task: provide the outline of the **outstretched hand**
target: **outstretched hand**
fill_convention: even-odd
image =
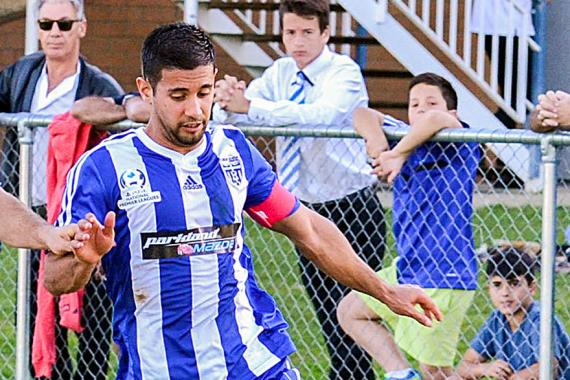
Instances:
[[[74,251],[76,258],[82,262],[93,265],[97,264],[105,254],[109,252],[115,245],[115,234],[114,230],[116,217],[114,212],[108,212],[105,218],[103,225],[98,221],[94,214],[88,213],[85,218],[77,222],[78,230],[74,237],[76,244]]]
[[[415,285],[391,285],[391,295],[382,301],[394,312],[400,315],[411,317],[423,325],[428,327],[432,327],[432,320],[442,321],[443,315],[431,298],[419,287]],[[415,306],[420,306],[424,313],[417,310]]]

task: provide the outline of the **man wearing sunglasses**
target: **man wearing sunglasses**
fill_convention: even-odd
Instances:
[[[0,71],[0,111],[9,113],[28,112],[45,116],[52,116],[69,111],[75,100],[89,96],[117,97],[124,91],[111,76],[85,61],[80,55],[80,43],[87,30],[87,23],[84,13],[83,0],[37,0],[36,7],[38,33],[42,51],[22,57],[15,63]],[[83,314],[86,329],[80,336],[78,366],[76,379],[103,378],[107,368],[106,360],[109,352],[111,306],[108,298],[101,299],[99,295],[106,295],[102,282],[95,280],[86,288],[85,307],[94,311],[85,310]],[[46,193],[46,169],[48,139],[47,128],[37,128],[35,135],[33,149],[32,207],[41,215],[45,215]],[[18,189],[18,147],[17,130],[9,129],[3,146],[5,159],[0,172],[2,183],[8,191]],[[66,344],[65,331],[61,332],[57,328],[57,360],[52,378],[71,378],[70,362]],[[32,254],[32,273],[31,330],[33,333],[36,308],[37,273],[39,266],[39,252]],[[97,323],[107,324],[110,328],[98,327]]]

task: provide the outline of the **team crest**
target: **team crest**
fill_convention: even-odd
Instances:
[[[128,169],[121,174],[119,182],[120,187],[122,191],[130,191],[140,189],[145,187],[147,181],[146,177],[143,172],[139,169]]]
[[[234,186],[240,188],[244,180],[244,171],[242,162],[239,156],[230,156],[221,159],[221,166],[225,176],[229,183]]]
[[[138,169],[127,169],[119,176],[119,185],[121,192],[121,198],[118,200],[117,205],[120,209],[125,209],[136,205],[154,202],[161,202],[161,194],[157,191],[152,192],[149,185],[146,177],[142,170]]]

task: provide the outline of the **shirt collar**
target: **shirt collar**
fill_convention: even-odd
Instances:
[[[35,102],[33,106],[34,110],[33,112],[38,112],[49,106],[58,99],[61,98],[77,89],[78,80],[81,70],[81,65],[78,60],[77,65],[76,72],[70,76],[66,78],[51,91],[48,94],[48,82],[47,63],[44,63],[40,76],[38,80],[34,94]]]
[[[305,67],[302,71],[312,86],[318,77],[319,74],[323,72],[325,67],[329,64],[333,57],[333,55],[328,46],[329,45],[325,45],[321,53],[315,60]]]
[[[185,160],[197,160],[200,155],[205,152],[211,138],[210,133],[208,130],[205,132],[199,146],[185,154],[176,151],[160,144],[155,141],[146,133],[145,128],[138,128],[135,132],[140,139],[146,147],[153,151],[169,158],[176,161]]]

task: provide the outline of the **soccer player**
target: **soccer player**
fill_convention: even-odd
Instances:
[[[114,303],[114,336],[120,351],[118,379],[298,379],[298,371],[292,368],[287,357],[296,350],[287,332],[287,324],[272,298],[258,286],[254,276],[252,254],[244,243],[244,210],[262,225],[285,234],[299,246],[304,254],[337,280],[381,300],[397,313],[408,315],[427,325],[441,314],[430,299],[417,287],[387,285],[357,256],[339,230],[330,222],[305,207],[279,184],[270,166],[238,129],[227,126],[207,127],[212,105],[216,70],[213,44],[199,28],[181,23],[159,26],[145,40],[142,51],[142,76],[136,79],[142,98],[152,106],[150,119],[146,127],[113,136],[85,155],[70,173],[59,223],[78,221],[80,228],[77,238],[85,241],[85,246],[72,254],[61,257],[50,255],[46,263],[46,286],[55,294],[70,292],[84,285],[101,260],[108,279],[107,288]],[[423,314],[414,308],[417,304],[423,308]],[[93,209],[85,221],[80,218]]]

